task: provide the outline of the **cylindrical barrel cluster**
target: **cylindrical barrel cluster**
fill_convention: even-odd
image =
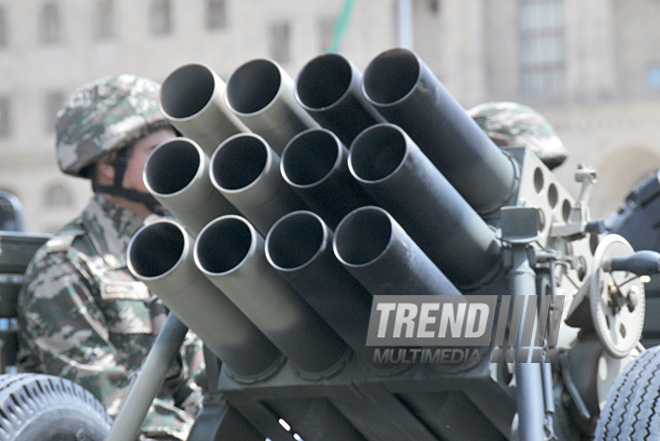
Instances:
[[[262,58],[245,63],[232,73],[226,85],[208,65],[190,64],[175,69],[163,83],[160,96],[162,112],[182,135],[158,146],[148,158],[143,177],[147,188],[174,217],[151,221],[134,236],[127,253],[130,270],[145,282],[187,326],[196,332],[239,380],[249,381],[271,375],[286,358],[307,379],[331,375],[343,366],[351,351],[369,363],[373,354],[365,345],[373,295],[460,295],[490,282],[500,271],[500,244],[494,232],[481,217],[506,203],[516,187],[517,165],[486,137],[414,52],[394,48],[374,58],[363,76],[350,61],[337,54],[325,54],[312,59],[293,81],[275,61]]]

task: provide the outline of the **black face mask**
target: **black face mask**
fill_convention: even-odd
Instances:
[[[128,149],[125,148],[118,151],[114,164],[115,175],[113,186],[101,186],[92,181],[92,188],[94,192],[99,192],[119,196],[135,202],[141,203],[152,212],[158,215],[164,215],[167,211],[150,193],[144,192],[134,189],[128,189],[123,187],[123,180],[128,164]]]

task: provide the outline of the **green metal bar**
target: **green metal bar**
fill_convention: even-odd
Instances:
[[[338,52],[342,41],[348,27],[352,13],[355,2],[355,0],[346,0],[343,7],[342,11],[335,25],[333,33],[333,39],[331,44],[327,50],[327,52]]]
[[[184,341],[188,329],[174,314],[170,312],[162,329],[159,333],[141,369],[132,382],[128,393],[116,418],[106,441],[126,441],[136,439],[148,410],[159,390],[171,365]]]

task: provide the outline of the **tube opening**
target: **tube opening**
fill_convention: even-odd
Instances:
[[[405,49],[393,49],[385,52],[376,57],[368,66],[363,77],[365,93],[369,99],[378,104],[384,105],[393,103],[403,98],[412,90],[418,79],[420,72],[420,68],[419,63],[415,54]]]
[[[212,97],[216,86],[213,73],[205,66],[197,64],[189,64],[181,67],[170,73],[161,86],[160,97],[161,108],[165,114],[174,119],[182,119],[191,117],[201,111],[208,103]]]
[[[303,105],[309,108],[321,110],[334,104],[342,98],[349,88],[352,77],[352,70],[350,65],[346,59],[339,55],[335,54],[325,54],[310,61],[303,69],[300,73],[296,84],[298,97]]]
[[[208,225],[200,234],[196,241],[195,256],[202,270],[212,274],[219,274],[228,272],[238,267],[248,254],[252,245],[252,236],[250,227],[241,219],[234,217],[225,217],[217,220]]]
[[[344,218],[336,229],[334,241],[335,252],[340,260],[349,265],[357,266],[366,264],[374,260],[386,250],[390,242],[392,233],[392,226],[389,217],[385,211],[376,207],[365,207],[353,211]]]
[[[129,265],[138,276],[144,278],[155,278],[163,275],[175,267],[183,254],[185,242],[184,234],[180,228],[171,222],[158,222],[143,228],[132,238],[128,253]]]
[[[201,162],[198,149],[190,141],[182,139],[176,139],[162,144],[153,151],[149,157],[145,166],[145,182],[150,191],[159,195],[170,195],[179,192],[192,182],[198,172]]]
[[[279,91],[282,79],[278,67],[271,61],[263,59],[259,59],[247,63],[238,68],[231,76],[227,83],[226,94],[229,105],[236,111],[240,113],[247,114],[254,113],[268,106],[274,99]]]
[[[400,166],[407,154],[406,139],[400,131],[391,125],[378,125],[365,130],[352,144],[349,159],[349,163],[356,176],[365,181],[377,181],[385,178],[395,172]]]
[[[222,189],[227,190],[238,190],[246,187],[256,180],[263,172],[266,166],[268,157],[267,152],[267,147],[261,139],[251,135],[240,135],[229,140],[221,146],[215,154],[211,166],[211,170],[214,182],[218,186]]]
[[[296,212],[283,217],[273,226],[266,239],[266,252],[269,259],[278,269],[290,270],[302,267],[316,256],[323,246],[324,240],[324,229],[321,219],[309,212]]]
[[[337,139],[327,131],[314,129],[296,136],[289,144],[283,153],[281,166],[285,178],[294,185],[307,186],[315,184],[321,181],[330,173],[337,162],[341,145]]]

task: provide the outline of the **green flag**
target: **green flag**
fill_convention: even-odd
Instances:
[[[355,0],[346,0],[343,7],[341,14],[338,18],[335,24],[333,32],[332,41],[331,45],[326,49],[326,52],[338,52],[343,38],[348,26],[352,12]]]

